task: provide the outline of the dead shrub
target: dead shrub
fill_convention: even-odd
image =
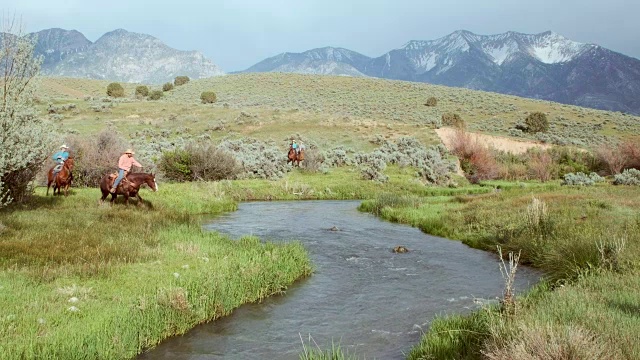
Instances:
[[[460,159],[462,169],[465,173],[465,175],[470,182],[475,183],[483,180],[496,179],[500,171],[500,168],[493,155],[490,149],[486,148],[475,139],[462,128],[457,128],[452,139],[452,153],[456,155]]]
[[[306,150],[304,156],[305,154],[304,160],[302,163],[306,171],[312,172],[316,172],[320,171],[325,159],[324,160],[324,155],[315,148],[311,148]]]
[[[620,145],[620,149],[623,156],[626,160],[625,168],[634,168],[640,170],[640,137],[637,138],[625,141]]]
[[[542,182],[550,181],[552,177],[553,165],[554,164],[553,159],[549,153],[545,151],[535,151],[530,154],[529,170],[533,178],[540,180]]]
[[[596,151],[596,155],[599,161],[604,164],[609,174],[612,175],[618,174],[624,169],[626,162],[625,156],[620,150],[620,148],[616,148],[606,145],[601,145]]]
[[[99,186],[100,179],[106,174],[117,170],[117,163],[122,151],[128,146],[127,142],[113,130],[108,129],[90,137],[72,136],[67,139],[67,143],[70,145],[71,153],[75,159],[75,167],[73,171],[73,185],[82,186],[94,187]]]

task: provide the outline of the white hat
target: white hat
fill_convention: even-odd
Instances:
[[[133,155],[134,154],[135,154],[132,149],[128,149],[123,153],[127,154],[129,153]]]
[[[65,144],[64,144],[59,148],[64,149],[68,149],[69,147]]]

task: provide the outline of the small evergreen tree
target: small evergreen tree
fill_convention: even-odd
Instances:
[[[444,113],[442,116],[442,124],[446,126],[452,126],[458,128],[462,128],[466,127],[464,122],[458,114],[454,113]]]
[[[183,85],[189,82],[190,80],[191,79],[187,76],[177,76],[174,80],[174,84],[176,87],[179,86]]]
[[[163,91],[158,90],[154,90],[149,93],[149,100],[158,100],[164,96]]]
[[[170,82],[166,82],[168,83],[163,84],[162,90],[165,92],[168,91],[172,90],[174,87],[172,83]]]
[[[113,82],[115,83],[110,83],[107,87],[107,94],[108,96],[117,98],[125,96],[125,92],[123,87],[118,83]]]
[[[206,91],[208,92],[202,92],[201,95],[200,100],[201,98],[202,103],[207,104],[211,103],[215,103],[217,100],[217,98],[215,92],[211,91]]]
[[[137,86],[135,92],[136,97],[147,97],[149,94],[149,89],[147,86],[141,85],[143,86]]]
[[[425,105],[426,106],[433,107],[437,105],[437,99],[434,97],[429,97],[426,102]]]
[[[547,132],[549,128],[549,125],[546,114],[541,112],[534,112],[529,114],[525,120],[525,123],[527,128],[527,132],[532,133],[543,132]]]

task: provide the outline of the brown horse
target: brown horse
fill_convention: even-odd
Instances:
[[[119,183],[115,194],[111,194],[112,196],[110,202],[113,203],[118,195],[123,195],[125,199],[125,204],[128,204],[129,197],[136,197],[138,200],[138,204],[142,204],[143,199],[139,196],[139,189],[142,184],[147,184],[153,191],[157,191],[158,189],[154,174],[142,173],[130,173]],[[100,180],[100,187],[102,194],[100,201],[103,202],[110,193],[110,190],[115,180],[116,176],[113,174],[107,174]]]
[[[304,160],[304,149],[300,149],[298,153],[291,147],[290,148],[288,154],[288,159],[287,163],[291,162],[293,166],[300,166],[300,162]]]
[[[64,195],[67,196],[69,188],[73,179],[72,170],[74,166],[74,160],[72,156],[67,159],[63,163],[62,169],[58,173],[54,175],[54,170],[56,166],[52,167],[48,172],[47,190],[46,195],[48,195],[49,189],[53,183],[53,195],[55,195],[57,190],[59,196],[61,193],[61,189],[65,188],[64,189]]]

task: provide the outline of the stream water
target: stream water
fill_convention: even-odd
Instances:
[[[470,248],[460,242],[427,235],[415,228],[387,222],[357,210],[358,201],[294,201],[290,202],[257,202],[240,204],[238,211],[224,215],[206,224],[204,228],[238,238],[245,235],[254,235],[269,241],[301,241],[308,250],[315,268],[313,275],[291,286],[283,296],[272,297],[259,304],[249,304],[236,309],[230,316],[199,326],[182,336],[170,338],[138,359],[298,359],[303,350],[303,343],[308,347],[328,349],[337,344],[342,350],[363,359],[403,359],[420,338],[436,315],[466,312],[477,308],[484,302],[493,301],[501,295],[503,285],[498,258],[490,253]],[[539,280],[540,272],[520,266],[516,278],[516,291],[523,291]],[[392,247],[403,245],[411,251],[401,254],[391,252]]]

